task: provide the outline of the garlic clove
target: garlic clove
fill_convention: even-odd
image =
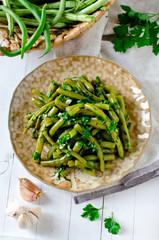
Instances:
[[[28,213],[27,213],[30,220],[32,224],[33,225],[37,223],[41,215],[41,208],[39,207],[35,208],[34,208],[28,211]]]
[[[33,214],[39,219],[41,215],[41,208],[39,207],[35,207],[37,208],[33,208],[30,210],[28,211],[31,212]]]
[[[19,178],[20,184],[20,193],[23,199],[27,201],[34,201],[39,197],[40,197],[42,193],[37,186],[32,183],[29,179],[25,178]]]
[[[7,215],[12,217],[18,214],[17,213],[17,212],[19,208],[19,204],[17,200],[11,200],[13,201],[9,202],[7,207],[6,212]]]
[[[30,227],[31,226],[31,222],[27,214],[28,213],[21,213],[18,218],[18,224],[20,228],[26,229]]]

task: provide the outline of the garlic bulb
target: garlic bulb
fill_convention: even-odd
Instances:
[[[29,228],[33,225],[37,224],[38,221],[41,214],[41,208],[39,207],[35,208],[34,208],[30,210],[28,210],[25,212],[21,214],[20,215],[18,218],[18,224],[20,228],[25,228],[23,229]]]
[[[20,189],[20,193],[23,199],[27,201],[34,201],[39,197],[40,197],[42,193],[37,186],[32,183],[29,179],[25,178],[19,178],[20,183],[19,187]]]
[[[8,216],[17,217],[17,219],[19,227],[24,229],[28,228],[37,223],[41,215],[41,208],[39,207],[34,208],[29,210],[23,207],[20,207],[17,200],[12,200],[8,205],[7,210],[6,208],[6,213]]]

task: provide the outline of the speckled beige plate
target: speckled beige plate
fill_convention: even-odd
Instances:
[[[36,69],[24,78],[18,86],[14,93],[11,103],[9,115],[9,127],[11,139],[15,152],[22,163],[29,172],[44,182],[66,190],[77,192],[94,189],[106,184],[112,183],[120,179],[129,171],[133,168],[142,153],[150,135],[151,125],[150,106],[140,86],[133,77],[126,71],[111,61],[95,57],[83,56],[72,56],[50,61],[45,63]],[[34,106],[31,105],[32,91],[33,88],[45,93],[47,90],[49,84],[53,79],[60,83],[61,83],[64,78],[83,75],[86,74],[91,81],[97,76],[99,76],[105,84],[110,84],[119,91],[119,93],[123,95],[128,109],[128,114],[132,123],[130,134],[134,150],[133,152],[127,154],[123,161],[120,157],[114,161],[114,166],[113,170],[106,170],[102,175],[100,172],[94,177],[89,176],[77,169],[70,174],[71,182],[64,180],[65,179],[60,180],[54,179],[53,174],[55,170],[54,168],[46,168],[32,162],[31,158],[35,145],[35,139],[30,139],[31,129],[26,135],[22,135],[24,127],[27,121],[24,119],[24,115],[34,110]]]

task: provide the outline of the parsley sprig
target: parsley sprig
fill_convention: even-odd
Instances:
[[[114,221],[113,212],[110,218],[105,218],[104,223],[105,221],[105,228],[107,228],[109,233],[116,234],[118,234],[120,229],[121,229],[120,225],[116,222]]]
[[[133,10],[128,6],[124,5],[121,5],[121,8],[126,12],[121,14],[120,15],[119,13],[118,18],[120,25],[116,27],[114,27],[114,31],[116,35],[116,38],[112,40],[113,45],[114,43],[114,48],[116,52],[124,52],[124,53],[130,48],[136,45],[137,45],[138,48],[145,46],[152,46],[152,50],[155,55],[157,56],[159,52],[159,36],[158,38],[159,30],[159,18],[156,17],[159,15],[159,13],[154,14],[150,13],[140,13]]]
[[[104,207],[98,208],[93,207],[91,204],[87,204],[85,208],[83,208],[84,211],[82,215],[80,215],[84,218],[88,218],[88,216],[90,221],[96,221],[94,220],[99,219],[100,215],[99,214],[99,210],[100,210]],[[105,218],[104,221],[105,224],[104,225],[107,230],[108,228],[108,232],[114,234],[118,234],[120,229],[121,229],[120,225],[116,222],[115,221],[113,215],[113,213],[112,213],[110,218]]]
[[[99,218],[100,217],[99,212],[99,210],[103,208],[104,207],[99,208],[99,209],[94,207],[90,204],[89,204],[84,208],[83,209],[84,211],[82,215],[80,215],[84,218],[88,218],[89,216],[90,221],[93,221]]]

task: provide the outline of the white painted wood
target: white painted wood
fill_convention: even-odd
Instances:
[[[69,233],[68,240],[81,240],[85,239],[90,240],[95,240],[100,239],[101,231],[101,218],[98,220],[92,222],[87,219],[82,218],[81,215],[83,212],[82,208],[83,209],[88,203],[83,203],[79,205],[75,205],[74,201],[72,204],[71,214],[70,225],[70,229]],[[88,202],[91,204],[95,207],[97,208],[101,208],[103,205],[103,198],[101,198],[94,200]],[[102,210],[100,210],[100,215],[102,212]]]
[[[8,115],[9,107],[12,95],[16,87],[23,77],[24,77],[25,73],[25,69],[27,56],[26,55],[22,61],[19,57],[17,57],[13,59],[9,59],[6,57],[0,58],[0,161],[7,160],[9,161],[9,167],[8,171],[4,174],[0,176],[0,203],[2,203],[0,210],[0,235],[3,234],[4,226],[6,217],[5,215],[5,211],[8,199],[8,194],[10,186],[11,180],[12,165],[13,153],[9,137],[8,124]]]
[[[9,159],[10,164],[7,172],[0,176],[0,201],[1,205],[0,210],[0,239],[5,240],[4,236],[9,236],[11,239],[16,240],[15,236],[19,237],[23,240],[24,238],[40,240],[44,239],[48,240],[52,239],[57,240],[130,240],[159,240],[159,206],[158,202],[159,196],[159,178],[153,180],[137,187],[123,192],[77,205],[73,201],[72,194],[68,192],[54,188],[43,183],[29,174],[20,163],[16,157],[13,158],[13,151],[10,143],[8,127],[8,112],[11,98],[14,90],[23,77],[35,68],[44,62],[53,59],[55,56],[53,49],[48,55],[38,59],[43,51],[36,52],[25,56],[23,60],[18,57],[11,59],[0,56],[0,160]],[[42,216],[38,224],[30,230],[21,230],[17,227],[15,219],[5,216],[5,211],[8,201],[15,198],[19,200],[20,204],[29,207],[41,206],[42,212]],[[43,195],[34,203],[27,203],[19,196],[18,181],[18,177],[27,177],[36,183],[43,190]],[[104,204],[104,209],[100,211],[101,216],[99,220],[92,222],[81,217],[83,210],[81,209],[90,203],[96,207],[100,207]],[[113,210],[115,220],[121,224],[122,230],[118,236],[111,236],[104,227],[104,218],[109,217]],[[157,77],[153,76],[157,81]]]

